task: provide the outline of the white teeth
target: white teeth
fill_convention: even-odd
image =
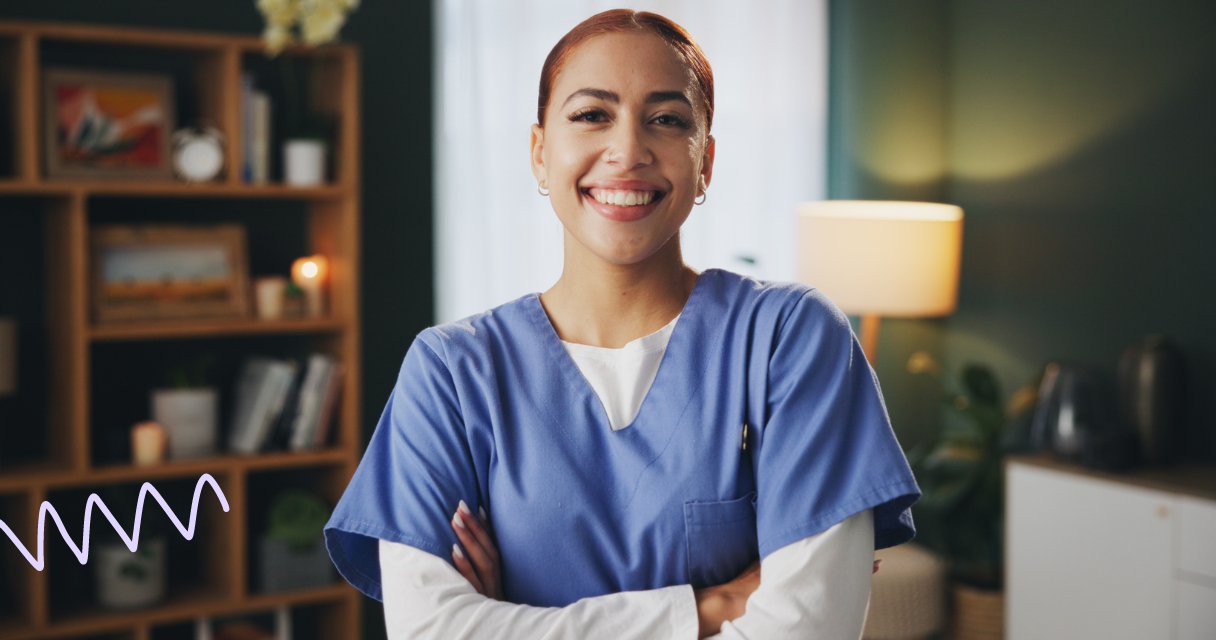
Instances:
[[[657,192],[649,191],[615,190],[593,189],[593,196],[599,203],[612,204],[619,206],[632,206],[649,204],[654,198]]]

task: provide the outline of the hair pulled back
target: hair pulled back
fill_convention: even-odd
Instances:
[[[675,48],[692,71],[706,106],[706,133],[712,126],[714,98],[712,69],[701,48],[685,29],[667,18],[655,13],[625,9],[613,9],[596,14],[576,26],[558,41],[547,57],[541,71],[538,101],[537,122],[543,128],[546,111],[555,79],[566,61],[579,44],[592,37],[607,33],[626,32],[647,33],[656,35]]]

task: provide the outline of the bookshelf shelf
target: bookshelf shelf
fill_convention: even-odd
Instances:
[[[7,470],[0,475],[0,494],[24,491],[34,487],[49,489],[61,489],[77,487],[89,487],[130,482],[152,481],[190,477],[196,478],[205,472],[216,476],[230,473],[310,466],[340,465],[348,461],[353,452],[338,447],[294,452],[275,452],[249,456],[228,455],[186,460],[172,460],[158,465],[141,467],[130,465],[100,465],[85,472],[74,472],[50,465],[30,465],[19,471]]]
[[[42,629],[17,624],[7,627],[0,627],[1,636],[7,640],[27,640],[68,637],[105,633],[123,632],[134,627],[191,621],[200,616],[230,615],[269,610],[283,605],[302,606],[326,603],[339,603],[350,599],[350,589],[342,584],[319,588],[272,594],[260,594],[241,599],[227,598],[222,595],[201,590],[176,594],[154,609],[125,612],[105,612],[97,610],[82,610],[62,619],[54,621]]]
[[[9,101],[0,113],[0,201],[0,212],[8,207],[21,215],[0,216],[0,233],[43,234],[42,248],[21,266],[37,284],[16,312],[22,325],[23,353],[37,352],[45,365],[41,375],[22,378],[22,390],[37,386],[47,409],[28,428],[46,443],[31,459],[0,460],[0,515],[28,547],[36,542],[38,509],[48,498],[65,516],[65,524],[79,543],[78,508],[71,501],[111,485],[193,486],[201,474],[210,473],[222,487],[231,509],[224,513],[208,488],[199,503],[200,530],[192,541],[177,540],[177,550],[190,555],[181,576],[168,575],[169,598],[152,607],[131,611],[107,611],[94,606],[90,588],[63,597],[65,581],[86,568],[61,566],[64,553],[47,557],[47,571],[33,571],[4,535],[0,537],[0,592],[15,595],[18,603],[0,610],[0,639],[89,638],[151,640],[154,626],[190,623],[198,617],[265,612],[283,605],[315,608],[321,637],[358,638],[361,629],[360,594],[344,583],[284,593],[260,594],[251,590],[258,519],[273,486],[292,482],[334,502],[353,474],[360,456],[360,104],[359,49],[349,44],[290,48],[280,55],[309,64],[312,106],[331,124],[332,180],[315,187],[294,187],[279,183],[246,184],[237,169],[242,157],[241,73],[274,74],[278,67],[267,62],[258,36],[27,21],[0,20],[0,91]],[[242,356],[264,349],[302,349],[325,353],[341,363],[344,372],[330,448],[170,461],[158,465],[98,464],[97,446],[109,446],[101,435],[125,429],[130,411],[120,403],[144,397],[148,378],[121,376],[130,362],[155,362],[162,353],[223,348]],[[204,220],[244,222],[250,230],[251,263],[267,261],[256,274],[276,271],[285,251],[295,256],[322,253],[331,258],[329,317],[278,321],[204,320],[94,324],[89,315],[90,225],[149,220],[192,223]],[[190,184],[169,180],[48,179],[44,174],[42,68],[57,65],[122,69],[115,59],[153,66],[168,59],[184,92],[174,129],[196,116],[210,121],[226,136],[225,171],[214,183]],[[92,64],[94,52],[112,59]],[[51,521],[46,536],[60,535]],[[119,398],[117,407],[97,400]],[[40,212],[41,224],[27,222]]]
[[[159,197],[213,197],[267,199],[325,200],[343,198],[352,195],[352,188],[346,185],[335,184],[310,187],[299,187],[280,184],[269,184],[257,185],[216,183],[189,184],[178,182],[144,181],[130,182],[55,180],[21,180],[6,178],[0,180],[0,195],[63,196],[78,194],[86,196]]]
[[[225,320],[184,322],[130,323],[107,325],[95,325],[90,330],[90,339],[96,342],[113,341],[135,341],[180,338],[260,335],[269,334],[336,333],[346,330],[348,324],[341,319],[331,318],[270,321],[252,320]]]

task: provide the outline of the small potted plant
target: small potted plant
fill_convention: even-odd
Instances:
[[[334,567],[325,548],[323,530],[330,514],[330,508],[318,497],[304,490],[294,489],[284,491],[276,496],[270,507],[268,529],[260,540],[261,591],[268,592],[323,586],[332,583]]]
[[[155,519],[146,519],[141,525],[141,533],[136,550],[132,552],[103,515],[94,516],[92,533],[97,541],[90,553],[90,562],[94,567],[97,601],[103,608],[117,610],[134,609],[152,606],[165,597],[166,539]],[[132,535],[136,518],[137,494],[132,494],[129,488],[107,487],[101,494],[106,506],[124,528],[128,536]],[[149,499],[145,505],[156,503]]]
[[[960,640],[999,638],[1003,635],[1003,512],[1004,508],[1003,459],[1017,448],[1017,427],[1030,419],[1037,396],[1033,386],[1022,387],[1007,403],[1002,403],[998,382],[989,368],[978,364],[966,364],[957,379],[943,380],[946,418],[937,437],[920,443],[907,453],[923,495],[914,509],[919,541],[946,559],[954,587],[954,638]],[[940,368],[926,352],[916,352],[908,362],[908,370],[915,374],[940,375]]]
[[[168,454],[170,459],[180,459],[206,457],[215,454],[217,443],[219,393],[215,387],[207,385],[206,371],[216,359],[213,353],[207,353],[190,365],[175,367],[168,372],[169,387],[152,390],[150,399],[152,419],[164,428],[168,441]]]
[[[311,57],[304,57],[305,72],[300,72],[291,56],[280,56],[285,94],[285,110],[283,154],[284,179],[286,183],[297,186],[312,186],[326,181],[327,125],[309,106],[308,87],[297,78],[308,78]],[[257,0],[257,7],[267,21],[263,35],[268,56],[276,56],[290,45],[301,44],[315,46],[335,40],[346,19],[347,14],[358,7],[359,0]]]

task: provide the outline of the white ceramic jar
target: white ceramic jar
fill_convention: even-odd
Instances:
[[[325,181],[326,166],[326,145],[322,139],[289,139],[284,142],[284,179],[287,184],[294,186],[315,186],[321,184]]]
[[[168,458],[173,459],[207,457],[215,454],[217,437],[218,392],[213,388],[192,388],[188,389],[160,389],[152,391],[151,410],[154,421],[159,423],[165,430],[168,442]]]

